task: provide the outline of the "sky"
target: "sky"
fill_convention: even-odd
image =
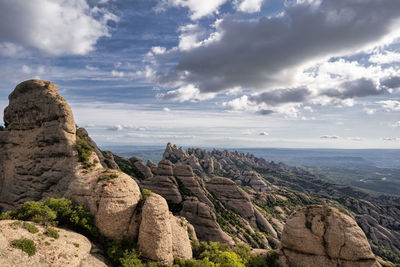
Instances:
[[[169,142],[184,146],[221,147],[344,148],[400,148],[400,0],[136,0],[0,0],[0,110],[8,105],[8,96],[19,82],[34,78],[52,81],[71,106],[78,125],[86,128],[98,145],[164,145]]]

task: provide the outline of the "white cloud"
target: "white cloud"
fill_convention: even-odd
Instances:
[[[88,65],[86,65],[85,68],[86,69],[90,71],[95,71],[99,69],[99,68],[94,66]]]
[[[165,47],[155,46],[156,47],[152,47],[151,52],[152,50],[153,54],[157,55],[158,54],[164,54],[166,52],[166,48]]]
[[[156,11],[162,11],[171,6],[178,7],[185,7],[189,9],[191,13],[190,17],[193,21],[201,18],[205,16],[208,16],[218,12],[219,7],[228,0],[162,0],[156,8]]]
[[[396,142],[400,139],[399,138],[391,137],[385,137],[387,138],[382,138],[383,141],[388,142]]]
[[[119,125],[115,125],[107,128],[108,130],[113,131],[131,130],[138,131],[144,131],[147,129],[144,127],[138,127],[131,125],[123,125],[117,124]]]
[[[236,8],[240,11],[244,12],[251,13],[259,12],[263,3],[264,0],[243,0],[241,1],[236,3]]]
[[[174,90],[171,90],[166,93],[161,93],[156,96],[159,98],[165,100],[169,100],[181,102],[192,101],[201,101],[211,99],[215,97],[215,93],[203,93],[201,94],[199,90],[198,90],[194,85],[191,84],[184,86]]]
[[[339,136],[335,135],[323,135],[319,137],[321,138],[319,139],[321,139],[336,140],[340,138]]]
[[[247,95],[244,95],[239,98],[234,99],[230,101],[224,102],[222,104],[223,107],[226,107],[232,110],[237,111],[246,111],[250,109],[249,100]]]
[[[168,112],[172,111],[171,110],[170,108],[166,107],[165,108],[164,106],[163,111]]]
[[[1,47],[7,47],[9,51],[17,50],[22,46],[31,48],[32,47],[53,55],[75,54],[80,55],[86,54],[94,49],[99,38],[110,36],[110,34],[107,22],[111,20],[118,21],[117,17],[106,10],[98,7],[91,8],[85,0],[32,0],[28,1],[22,0],[4,0],[0,2],[0,25],[3,25],[0,31]],[[11,57],[13,53],[8,52]]]
[[[392,128],[399,128],[400,126],[400,121],[398,121],[390,125]]]
[[[364,108],[364,112],[365,110],[366,114],[371,115],[375,114],[377,110],[375,109],[368,108]]]
[[[0,42],[0,55],[8,57],[24,57],[28,55],[27,51],[21,46],[10,42]],[[0,36],[1,38],[1,34],[0,32]]]
[[[259,134],[259,135],[263,136],[267,136],[270,134],[266,132],[262,132],[260,133]]]
[[[124,77],[125,75],[125,73],[121,71],[112,70],[111,75],[115,77]]]
[[[363,141],[364,139],[360,137],[349,137],[348,139],[352,141]]]
[[[384,100],[376,102],[381,105],[384,110],[388,112],[395,111],[400,111],[400,101],[394,100]]]
[[[385,51],[382,53],[377,53],[370,56],[369,61],[373,63],[380,64],[388,64],[396,62],[400,62],[400,53],[398,53],[390,51]]]

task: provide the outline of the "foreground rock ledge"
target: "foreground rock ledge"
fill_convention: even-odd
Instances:
[[[280,250],[282,266],[300,267],[313,266],[319,266],[332,267],[341,266],[348,267],[371,267],[380,266],[371,250],[370,246],[364,233],[354,220],[350,217],[333,208],[327,206],[313,205],[302,209],[293,214],[288,220],[283,230]]]
[[[27,266],[43,266],[62,267],[66,266],[75,267],[87,267],[91,266],[100,267],[107,267],[101,255],[91,255],[92,243],[84,236],[68,230],[56,228],[59,234],[59,239],[51,238],[43,234],[47,230],[40,225],[35,224],[40,232],[32,233],[22,227],[22,222],[13,220],[0,221],[0,266],[26,267]],[[26,238],[32,240],[35,244],[37,251],[33,256],[28,256],[28,254],[19,249],[12,246],[10,242],[22,238]]]

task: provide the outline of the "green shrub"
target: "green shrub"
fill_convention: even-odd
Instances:
[[[144,200],[153,193],[151,192],[153,191],[151,191],[147,189],[143,189],[142,192],[142,199]]]
[[[142,262],[138,257],[138,255],[134,249],[129,250],[131,251],[125,250],[122,256],[119,260],[121,264],[122,267],[145,267],[146,265],[142,263]]]
[[[35,233],[39,232],[39,229],[34,225],[26,222],[25,221],[22,225],[23,228],[27,230],[31,233]]]
[[[268,267],[278,267],[280,266],[278,260],[279,262],[279,254],[277,252],[273,252],[269,254],[268,254],[266,258],[266,262]]]
[[[57,216],[55,212],[47,206],[41,202],[37,202],[29,201],[30,202],[26,202],[16,209],[16,210],[9,213],[12,219],[28,221],[32,221],[38,223],[46,225],[51,223],[54,222]]]
[[[32,240],[25,238],[20,238],[22,239],[13,240],[11,243],[11,245],[25,252],[30,256],[32,256],[36,254],[36,248],[35,244]]]
[[[74,246],[77,248],[81,247],[80,246],[80,244],[78,243],[74,243]]]
[[[102,174],[98,177],[98,181],[104,180],[108,180],[109,181],[113,179],[118,178],[118,175],[114,173],[107,173],[107,172]]]
[[[0,216],[0,220],[11,220],[13,219],[11,213],[11,211],[6,211],[8,212],[1,213]]]
[[[200,260],[192,259],[186,260],[177,258],[177,259],[174,260],[174,263],[173,267],[211,267],[215,267],[216,265],[207,258]]]
[[[50,243],[51,242],[45,241],[45,245],[48,246],[50,246],[52,244]]]
[[[78,129],[76,133],[76,148],[78,152],[79,157],[79,161],[83,163],[87,163],[89,160],[90,155],[91,155],[94,150],[94,148],[88,144],[86,138],[79,129]]]
[[[57,239],[59,238],[59,234],[57,230],[55,228],[51,228],[51,227],[47,229],[44,233],[46,235],[52,238]]]

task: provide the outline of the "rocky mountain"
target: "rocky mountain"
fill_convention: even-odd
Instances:
[[[192,251],[179,249],[182,245],[190,247],[188,224],[183,218],[174,217],[169,211],[165,199],[153,193],[145,199],[137,183],[131,177],[119,170],[106,169],[105,167],[118,167],[113,161],[102,154],[85,130],[76,128],[72,112],[68,104],[58,93],[57,87],[49,81],[29,80],[18,85],[9,97],[9,104],[4,113],[5,129],[0,132],[0,206],[2,210],[11,210],[27,201],[39,201],[49,197],[66,197],[87,208],[94,216],[96,225],[104,236],[119,239],[137,239],[140,253],[148,259],[171,264],[175,255],[184,258],[192,258]],[[156,245],[149,246],[149,242]]]
[[[305,170],[271,162],[264,159],[229,151],[207,151],[199,149],[184,150],[168,143],[163,159],[157,164],[149,161],[145,164],[135,157],[127,159],[100,150],[84,129],[76,127],[71,108],[59,94],[56,86],[49,81],[31,80],[19,84],[11,94],[4,116],[5,128],[0,130],[0,212],[9,211],[0,216],[0,265],[26,266],[32,263],[38,266],[54,266],[54,261],[65,266],[101,266],[111,264],[100,255],[111,255],[120,263],[122,258],[129,267],[143,260],[169,266],[177,258],[190,261],[193,256],[200,257],[201,263],[194,259],[186,266],[203,266],[210,259],[202,257],[211,251],[215,254],[210,260],[227,260],[231,257],[238,262],[235,266],[253,266],[249,256],[243,256],[243,251],[236,254],[228,247],[239,247],[243,243],[255,248],[264,248],[268,255],[277,255],[282,266],[379,266],[366,238],[365,233],[376,252],[386,259],[396,261],[398,253],[399,210],[398,199],[389,197],[373,197],[350,188],[325,183]],[[63,236],[48,240],[44,237],[58,217],[68,225],[78,225],[82,232],[98,239],[93,241],[68,229],[52,228],[53,235]],[[94,251],[99,240],[111,242],[107,250]],[[230,246],[210,244],[210,248],[197,242],[197,238],[201,241],[217,241]],[[43,223],[26,226],[25,222],[8,220],[31,220]],[[50,209],[49,197],[61,198]],[[117,250],[126,243],[131,252]],[[267,260],[261,260],[261,266],[267,266]],[[133,252],[137,249],[140,259]],[[34,246],[36,252],[30,255]]]
[[[400,198],[386,195],[378,196],[368,194],[347,186],[336,185],[322,180],[312,173],[302,168],[288,166],[281,163],[270,162],[262,158],[258,158],[252,155],[229,151],[193,149],[184,150],[168,143],[163,156],[163,160],[159,163],[169,161],[171,166],[189,165],[194,171],[194,178],[202,185],[199,190],[190,192],[197,196],[198,200],[209,206],[216,215],[218,223],[225,232],[255,247],[258,239],[268,239],[269,246],[273,247],[277,244],[288,216],[298,208],[311,204],[325,204],[339,208],[354,218],[365,233],[375,253],[385,258],[400,263]],[[177,197],[179,189],[177,181],[175,188],[175,198],[170,198],[167,188],[172,187],[160,186],[158,191],[157,184],[145,179],[140,186],[147,186],[175,204],[180,203],[181,198]],[[234,220],[225,220],[227,209],[247,227],[241,228],[231,222]],[[209,205],[209,199],[212,199],[213,205]],[[219,210],[220,205],[224,210]],[[208,200],[204,196],[208,196]]]

